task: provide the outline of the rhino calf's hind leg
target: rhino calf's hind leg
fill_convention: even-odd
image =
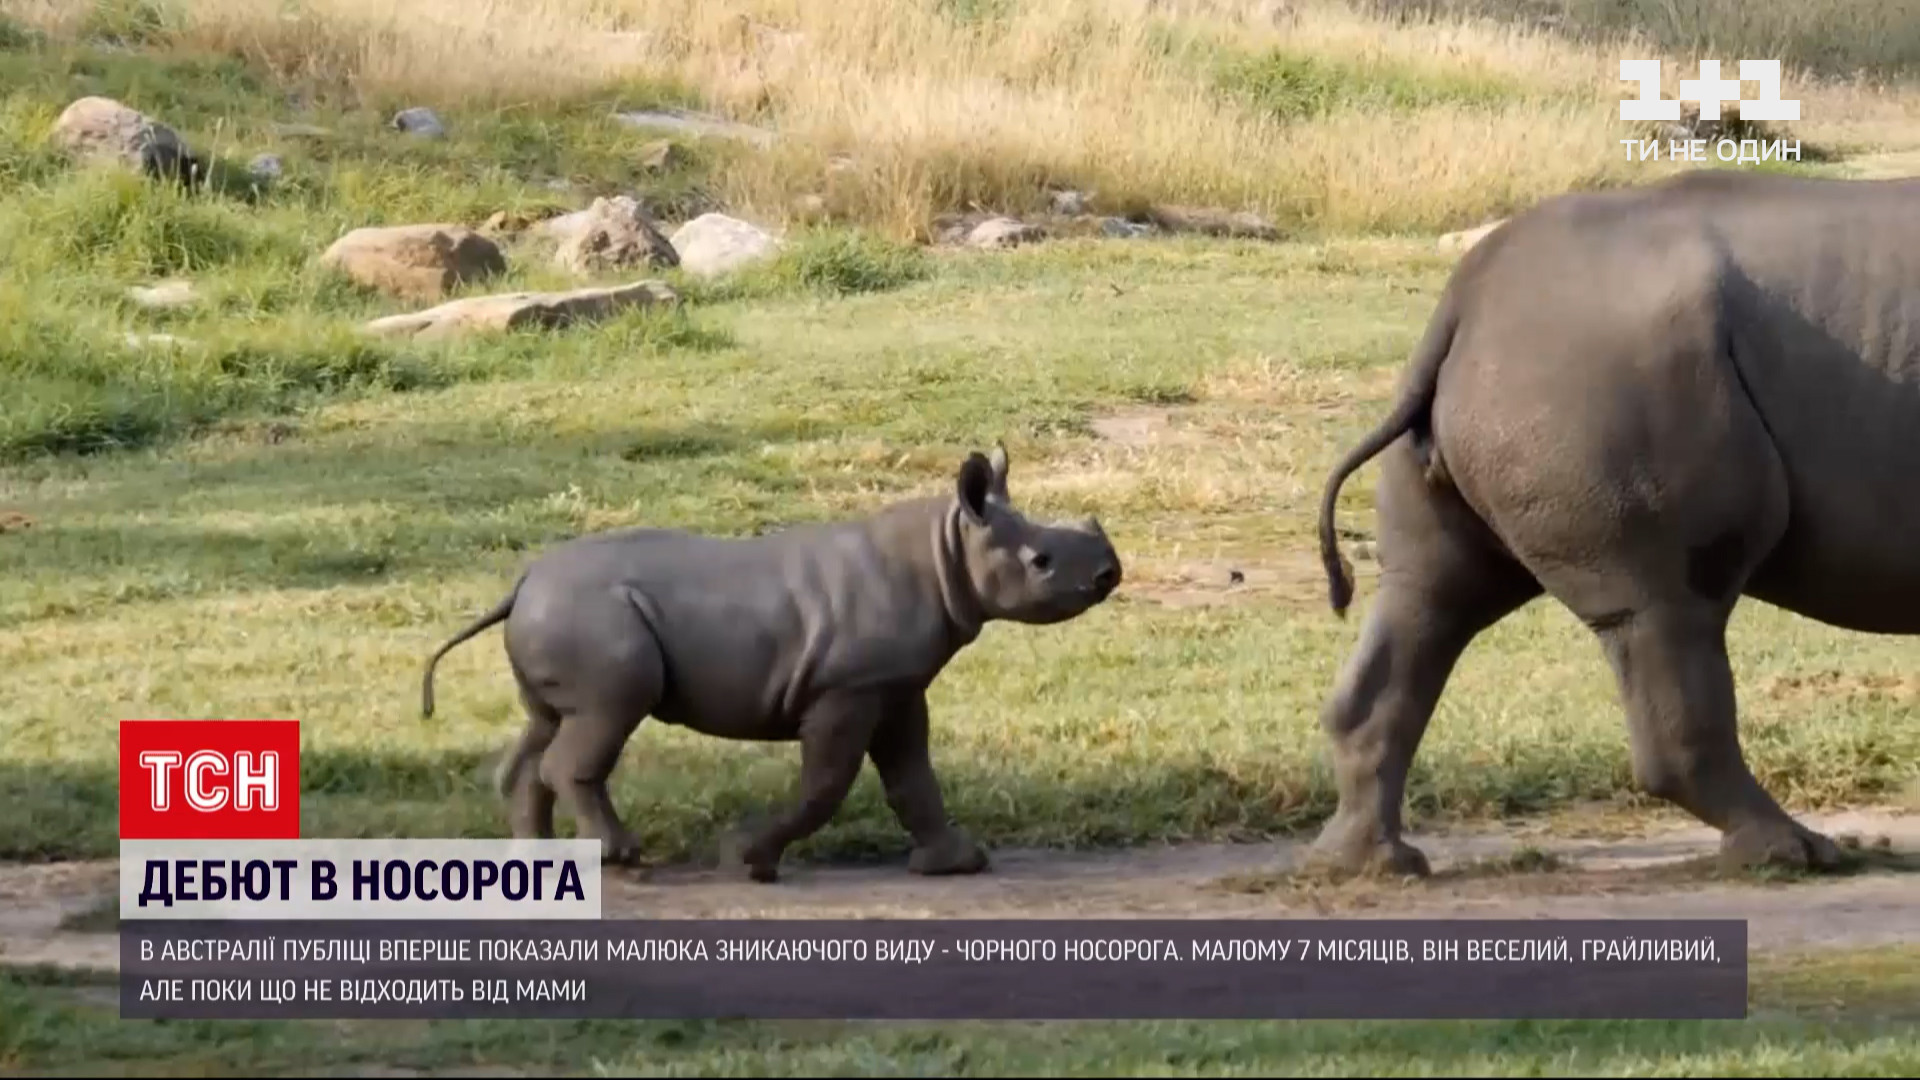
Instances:
[[[1648,793],[1673,803],[1722,832],[1722,859],[1731,868],[1773,863],[1811,867],[1831,867],[1841,859],[1837,845],[1794,821],[1758,782],[1745,761],[1738,740],[1734,681],[1724,639],[1729,610],[1721,605],[1696,601],[1643,608],[1595,628],[1618,680],[1628,714],[1635,779]]]
[[[885,696],[874,693],[838,693],[828,695],[807,712],[800,725],[801,765],[798,799],[762,827],[730,838],[722,860],[743,870],[751,880],[767,883],[777,880],[779,860],[790,845],[815,833],[832,819],[858,776],[874,731],[884,718]]]
[[[542,758],[558,731],[561,715],[538,698],[525,684],[520,684],[520,695],[528,720],[520,739],[501,763],[495,780],[500,794],[508,800],[511,834],[516,838],[550,838],[554,836],[555,791],[540,775]]]
[[[539,779],[557,792],[574,815],[581,834],[600,840],[604,862],[632,864],[639,858],[639,841],[623,824],[608,791],[608,781],[636,727],[657,707],[665,685],[665,660],[651,634],[627,622],[623,615],[589,646],[569,651],[565,682],[541,694],[562,717],[556,733],[540,759]]]
[[[881,720],[867,752],[880,775],[889,807],[914,841],[908,864],[910,872],[926,875],[972,874],[987,869],[987,854],[947,817],[942,790],[930,758],[928,706],[924,694],[915,693],[897,711]]]

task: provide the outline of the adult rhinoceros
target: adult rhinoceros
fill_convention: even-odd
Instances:
[[[1741,751],[1725,630],[1737,601],[1747,595],[1839,628],[1876,633],[1920,634],[1920,234],[1920,181],[1850,181],[1706,170],[1633,190],[1561,195],[1507,221],[1462,257],[1416,350],[1392,414],[1332,470],[1318,522],[1334,610],[1343,614],[1352,596],[1351,569],[1339,553],[1332,519],[1341,483],[1364,462],[1384,451],[1377,495],[1379,592],[1321,717],[1336,751],[1339,807],[1315,843],[1314,858],[1341,868],[1428,873],[1427,859],[1400,836],[1407,768],[1457,658],[1477,634],[1544,592],[1574,612],[1599,638],[1623,693],[1636,783],[1720,831],[1726,863],[1833,866],[1835,843],[1793,820],[1755,779]]]

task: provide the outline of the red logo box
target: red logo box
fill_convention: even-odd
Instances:
[[[298,839],[300,835],[298,720],[138,720],[120,722],[119,836],[123,839]]]

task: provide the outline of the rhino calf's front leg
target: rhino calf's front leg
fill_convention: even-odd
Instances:
[[[832,819],[860,772],[868,744],[881,716],[881,701],[872,694],[833,694],[816,704],[800,724],[802,755],[799,799],[764,827],[731,839],[722,859],[745,871],[751,880],[770,883],[778,879],[777,866],[787,847],[815,833]]]
[[[910,872],[927,875],[974,874],[988,868],[987,854],[947,817],[941,787],[930,758],[928,708],[924,693],[915,693],[879,723],[869,747],[869,754],[881,777],[889,806],[914,842],[908,865]]]

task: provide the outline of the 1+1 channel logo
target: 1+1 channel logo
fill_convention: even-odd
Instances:
[[[1682,101],[1697,102],[1699,122],[1717,126],[1722,120],[1722,103],[1734,103],[1741,123],[1797,121],[1801,116],[1800,100],[1781,98],[1781,63],[1777,60],[1739,60],[1737,79],[1721,79],[1719,60],[1700,60],[1698,78],[1679,80],[1679,98],[1662,97],[1664,74],[1660,59],[1621,59],[1620,81],[1638,83],[1639,97],[1620,99],[1621,121],[1662,124],[1683,137],[1668,140],[1668,159],[1706,161],[1709,139],[1691,137],[1695,131],[1682,127]],[[1757,163],[1773,160],[1800,160],[1800,140],[1737,138],[1728,135],[1712,140],[1714,157],[1724,162]],[[1629,160],[1658,160],[1660,140],[1622,138]],[[1758,98],[1744,97],[1744,84],[1758,84]]]

